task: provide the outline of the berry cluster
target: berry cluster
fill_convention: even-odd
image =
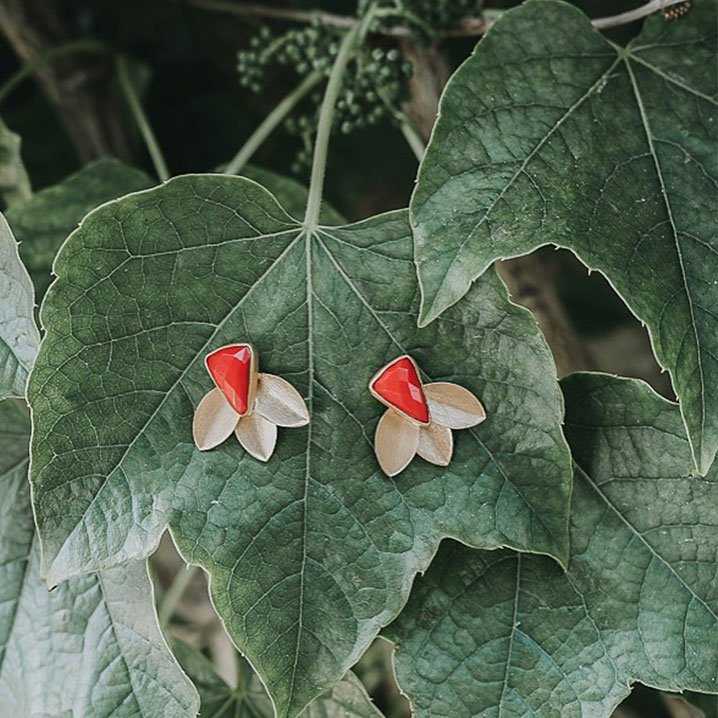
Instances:
[[[351,61],[344,76],[342,92],[337,102],[334,128],[345,134],[376,124],[385,117],[393,117],[405,96],[408,78],[411,73],[411,65],[404,61],[398,48],[364,47]],[[288,69],[297,74],[297,83],[313,71],[329,76],[343,36],[342,31],[322,26],[312,25],[276,35],[265,26],[252,38],[250,48],[238,53],[238,67],[241,85],[255,92],[261,92],[278,70],[285,76]],[[293,165],[293,171],[299,173],[310,165],[312,148],[322,96],[318,90],[303,101],[294,115],[284,123],[287,130],[301,139],[303,144]]]

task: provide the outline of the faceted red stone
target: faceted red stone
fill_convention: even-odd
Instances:
[[[222,392],[232,407],[241,415],[247,414],[248,408],[251,377],[252,348],[245,344],[237,344],[218,349],[206,357],[206,366],[215,384]]]
[[[428,404],[416,369],[412,361],[407,357],[400,357],[388,365],[373,382],[370,388],[388,404],[421,423],[425,424],[429,422],[429,413]]]

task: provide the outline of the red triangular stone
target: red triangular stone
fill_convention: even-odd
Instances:
[[[252,347],[246,344],[237,344],[218,349],[207,356],[206,361],[207,368],[215,384],[222,392],[232,407],[241,415],[245,415],[248,410],[251,377]]]
[[[418,373],[411,359],[407,357],[400,357],[387,366],[372,383],[371,389],[389,405],[421,423],[425,424],[429,422],[429,409]]]

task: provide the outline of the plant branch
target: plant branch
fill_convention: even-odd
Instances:
[[[329,141],[337,102],[346,68],[357,46],[362,40],[374,16],[374,5],[362,19],[361,23],[355,26],[344,36],[328,81],[319,116],[307,205],[304,223],[306,229],[312,230],[317,226],[320,214],[326,168]]]
[[[633,10],[624,12],[616,15],[602,18],[597,18],[592,20],[593,27],[600,30],[621,26],[638,20],[677,4],[680,4],[686,0],[652,0]]]
[[[354,17],[322,11],[310,11],[272,7],[261,4],[237,4],[221,0],[188,0],[189,5],[203,9],[228,13],[243,17],[271,19],[302,23],[319,23],[326,26],[350,30],[360,22]],[[652,0],[635,9],[616,15],[593,19],[592,23],[595,28],[601,30],[630,23],[674,5],[680,4],[686,0]],[[483,35],[495,22],[496,14],[487,12],[485,17],[466,17],[454,28],[443,33],[443,37],[467,37]],[[414,34],[408,26],[398,26],[379,31],[383,34],[396,37],[410,37]]]
[[[227,164],[224,173],[238,175],[259,147],[292,110],[323,78],[322,73],[314,72],[306,77],[303,81],[282,100],[273,109],[251,135],[232,160]]]
[[[164,182],[168,180],[170,176],[165,160],[154,133],[143,109],[135,88],[129,76],[126,59],[119,55],[116,59],[116,68],[119,83],[140,132],[150,155],[158,178]]]
[[[102,53],[107,52],[107,47],[101,43],[93,40],[80,40],[51,48],[31,60],[24,63],[17,72],[10,77],[0,88],[0,104],[25,80],[31,76],[42,66],[50,64],[56,60],[77,53]]]
[[[80,57],[68,51],[60,52],[60,48],[69,44],[71,39],[55,4],[46,0],[0,0],[0,31],[6,38],[25,67],[3,89],[3,96],[11,91],[28,73],[29,67],[47,97],[56,108],[60,118],[82,161],[88,161],[103,155],[111,154],[128,160],[130,155],[130,142],[119,119],[118,106],[120,99],[112,82],[112,64],[106,57],[86,54]]]

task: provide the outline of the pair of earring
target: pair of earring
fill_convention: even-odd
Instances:
[[[221,444],[233,433],[247,452],[256,459],[267,462],[273,454],[277,439],[277,427],[299,428],[310,422],[309,412],[301,395],[291,384],[279,376],[259,372],[257,351],[249,344],[233,344],[215,350],[205,358],[205,366],[216,386],[201,401],[194,414],[193,435],[197,448],[204,452]],[[380,466],[387,476],[395,476],[405,469],[416,455],[436,465],[448,466],[453,454],[453,429],[471,428],[485,420],[486,414],[481,402],[467,389],[449,382],[422,383],[418,366],[410,356],[404,355],[393,360],[379,370],[369,382],[369,392],[388,408],[377,425],[375,436],[375,452]]]

